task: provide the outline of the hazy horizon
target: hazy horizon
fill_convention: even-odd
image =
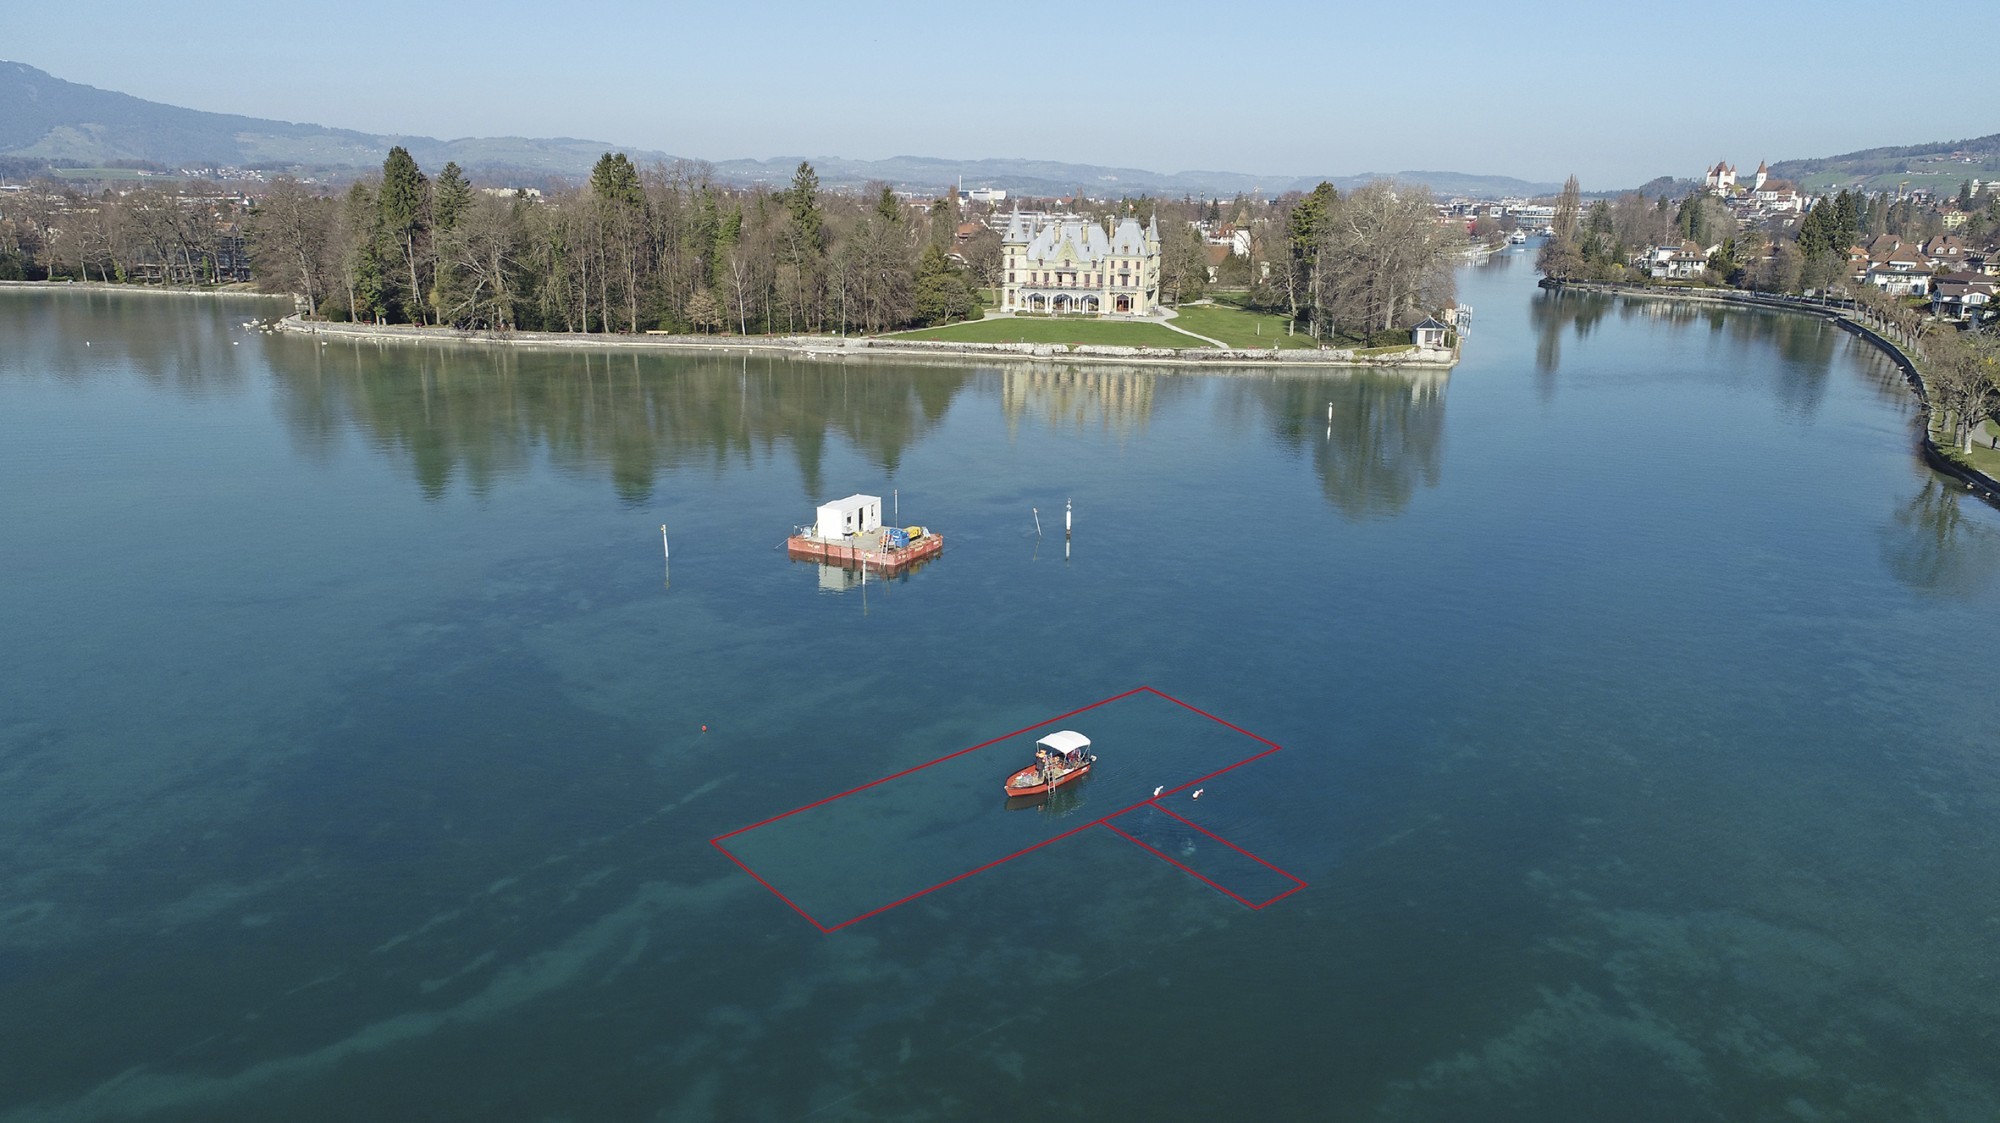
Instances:
[[[753,12],[656,10],[619,4],[571,5],[553,22],[548,8],[511,1],[433,8],[414,23],[407,8],[366,0],[339,11],[278,9],[226,0],[189,21],[128,0],[47,11],[13,31],[7,53],[58,78],[189,108],[395,135],[573,137],[709,160],[780,157],[1034,159],[1179,172],[1205,170],[1292,177],[1442,169],[1554,183],[1575,172],[1588,190],[1634,186],[1662,175],[1692,177],[1719,158],[1741,165],[1981,135],[2000,127],[1977,106],[1946,103],[1913,122],[1892,98],[1870,102],[1832,94],[1851,85],[1843,59],[1870,9],[1844,0],[1797,12],[1691,3],[1667,19],[1573,3],[1527,9],[1449,2],[1422,10],[1295,11],[1257,0],[1218,20],[1212,7],[1170,3],[1141,26],[1098,26],[1044,9],[941,20],[937,9],[899,2],[839,18],[789,0]],[[1716,43],[1688,45],[1705,13]],[[226,33],[228,66],[194,65],[215,54]]]

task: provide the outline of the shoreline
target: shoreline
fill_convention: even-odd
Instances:
[[[1368,370],[1443,373],[1456,367],[1459,350],[1423,349],[1376,357],[1357,355],[1354,349],[1313,350],[1285,349],[1160,348],[1086,344],[941,342],[874,337],[789,336],[700,336],[645,334],[490,331],[306,320],[296,311],[270,323],[273,330],[295,334],[382,341],[557,349],[624,349],[717,354],[767,354],[816,359],[883,358],[911,361],[985,360],[1047,364],[1052,362],[1151,366],[1195,370]],[[0,281],[0,289],[137,293],[191,297],[231,297],[298,302],[296,296],[258,292],[246,287],[189,288],[95,281]]]
[[[1897,367],[1920,405],[1917,416],[1920,457],[1929,469],[1957,480],[1989,504],[2000,509],[2000,481],[1951,459],[1931,436],[1929,392],[1914,360],[1897,344],[1849,314],[1848,308],[1801,299],[1724,289],[1711,292],[1668,290],[1605,282],[1572,282],[1545,278],[1538,284],[1551,291],[1580,291],[1620,297],[1755,308],[1804,314],[1828,320],[1879,348]]]
[[[711,354],[758,353],[817,359],[986,360],[1039,363],[1055,362],[1161,366],[1194,369],[1284,368],[1297,370],[1364,369],[1440,372],[1451,370],[1459,359],[1455,351],[1424,350],[1377,358],[1356,355],[1351,351],[1179,349],[1100,345],[957,343],[863,337],[781,336],[766,337],[596,334],[509,331],[503,332],[310,321],[295,313],[274,323],[275,330],[296,334],[407,343],[415,342],[559,349],[629,349]]]
[[[52,281],[0,280],[0,290],[19,289],[121,293],[144,293],[162,295],[252,298],[295,302],[296,298],[290,295],[258,292],[246,285],[241,287],[229,286],[195,287],[135,284],[131,283],[94,281]]]

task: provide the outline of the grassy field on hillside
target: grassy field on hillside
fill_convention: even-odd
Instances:
[[[1081,344],[1173,348],[1198,348],[1204,346],[1201,342],[1153,323],[1075,318],[1002,318],[962,323],[892,334],[886,338],[949,342]]]

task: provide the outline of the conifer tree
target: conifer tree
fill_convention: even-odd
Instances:
[[[408,291],[400,295],[400,302],[410,323],[423,324],[426,299],[419,271],[428,236],[427,208],[428,185],[417,164],[404,147],[394,146],[383,164],[383,181],[377,198],[381,233],[392,244],[405,267],[409,283]]]
[[[433,188],[432,220],[433,230],[439,233],[449,232],[455,228],[471,205],[473,194],[472,188],[455,162],[448,162],[442,170]]]

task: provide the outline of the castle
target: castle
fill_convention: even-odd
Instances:
[[[1712,194],[1726,197],[1734,193],[1737,183],[1737,172],[1734,166],[1724,162],[1719,162],[1706,172],[1703,185]],[[1754,181],[1748,190],[1755,192],[1763,189],[1769,177],[1768,166],[1761,161],[1754,174]]]
[[[1160,277],[1160,242],[1156,216],[1142,229],[1136,218],[1124,218],[1109,232],[1096,222],[1078,218],[1047,218],[1014,212],[1002,241],[1003,257],[1002,310],[1010,312],[1145,315],[1158,304]]]

